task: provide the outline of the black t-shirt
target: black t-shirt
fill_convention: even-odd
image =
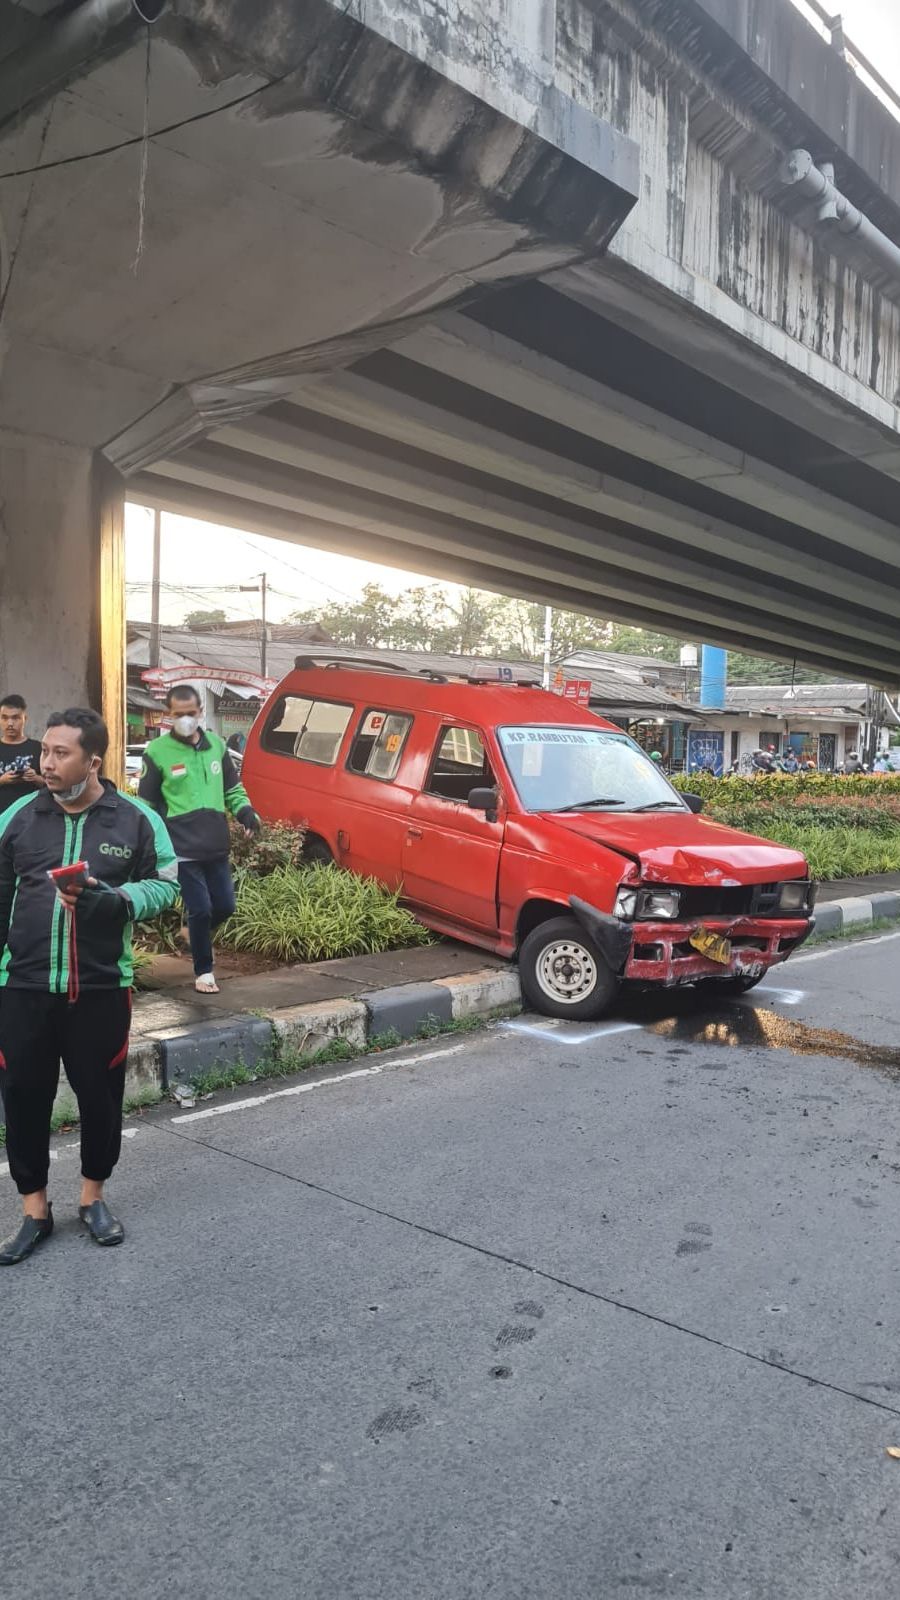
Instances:
[[[0,741],[0,776],[12,771],[19,771],[22,767],[31,766],[35,772],[40,772],[41,745],[37,740],[26,739],[16,744],[6,744]],[[16,801],[26,795],[32,795],[38,792],[39,786],[32,782],[18,781],[0,784],[0,815]]]

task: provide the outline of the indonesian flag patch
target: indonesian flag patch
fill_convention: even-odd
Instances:
[[[171,776],[174,778],[184,777],[187,772],[186,764],[180,763],[172,766],[171,771]]]

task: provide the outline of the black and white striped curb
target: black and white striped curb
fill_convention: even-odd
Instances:
[[[134,1032],[129,1053],[125,1096],[133,1101],[156,1091],[167,1092],[202,1075],[239,1062],[253,1069],[285,1051],[302,1061],[341,1039],[361,1054],[381,1037],[417,1038],[422,1027],[490,1013],[520,1005],[520,985],[516,967],[487,968],[459,976],[375,990],[352,999],[334,999],[275,1010],[264,1017],[238,1015],[145,1034]]]
[[[882,919],[900,918],[900,892],[885,891],[867,896],[858,896],[821,903],[815,908],[816,925],[814,938],[862,929]]]

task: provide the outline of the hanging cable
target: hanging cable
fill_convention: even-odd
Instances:
[[[144,114],[138,196],[138,231],[136,251],[132,264],[132,272],[136,277],[143,257],[146,210],[146,198],[149,162],[150,140],[150,96],[151,74],[151,28],[148,23],[146,30],[146,45],[144,83]]]

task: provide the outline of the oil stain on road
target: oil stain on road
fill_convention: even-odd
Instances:
[[[849,1061],[860,1067],[873,1069],[900,1082],[900,1048],[868,1044],[838,1030],[813,1027],[764,1009],[736,1004],[724,1006],[712,1013],[691,1011],[666,1016],[646,1023],[648,1030],[659,1037],[683,1044],[705,1044],[732,1047],[783,1050],[799,1056],[825,1056]]]

